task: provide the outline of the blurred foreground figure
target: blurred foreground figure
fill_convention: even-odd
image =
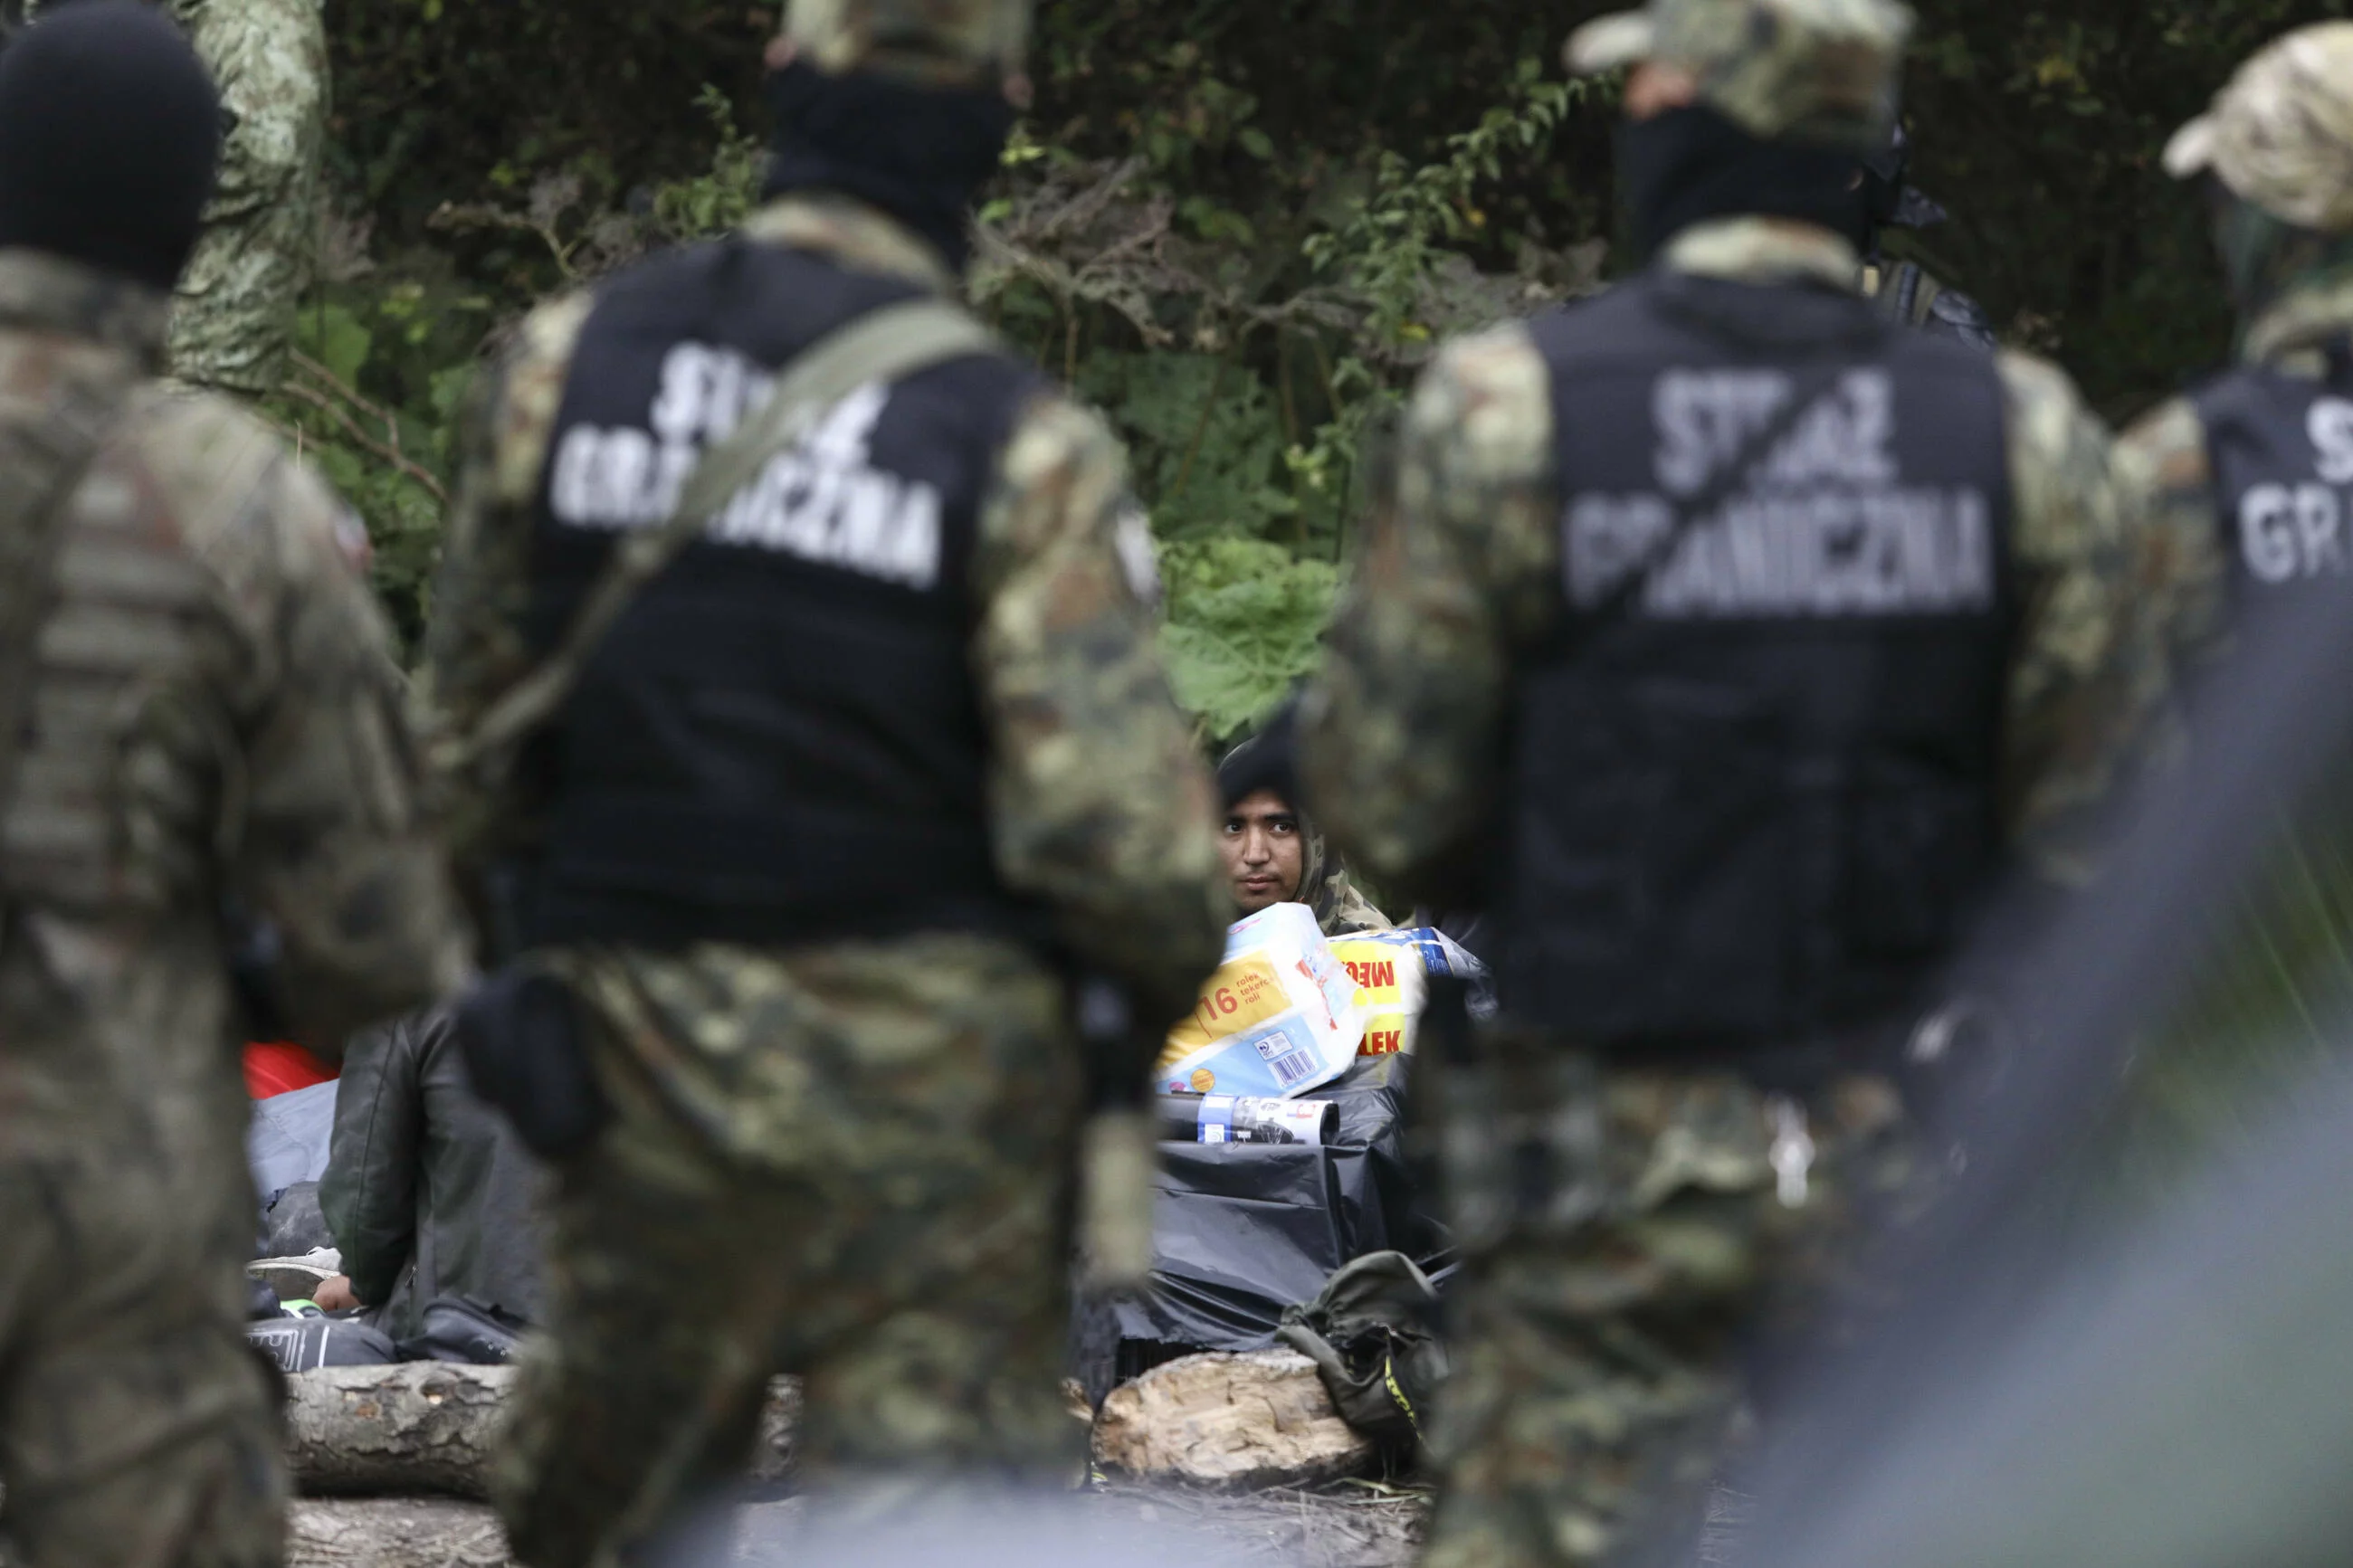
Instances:
[[[1881,0],[1660,0],[1648,14],[1605,17],[1571,40],[1578,69],[1630,64],[1621,166],[1651,269],[1594,301],[1449,347],[1410,405],[1395,501],[1372,521],[1324,680],[1307,700],[1302,771],[1328,833],[1377,886],[1421,901],[1486,908],[1504,1016],[1467,1062],[1441,1067],[1448,1208],[1468,1266],[1451,1310],[1455,1376],[1439,1409],[1442,1488],[1429,1559],[1445,1568],[1610,1562],[1697,1527],[1698,1498],[1742,1405],[1736,1347],[1826,1283],[1834,1243],[1880,1199],[1909,1193],[1916,1176],[1892,1068],[1987,885],[2012,852],[2062,880],[2079,869],[2088,810],[2108,787],[2150,673],[2133,639],[2106,437],[2057,370],[1896,327],[1855,291],[1860,262],[1846,233],[1856,158],[1884,141],[1910,16]]]
[[[527,1366],[501,1500],[518,1554],[539,1568],[608,1561],[743,1466],[769,1373],[807,1375],[800,1459],[810,1473],[1068,1479],[1084,1433],[1060,1406],[1073,1162],[1086,1088],[1066,965],[1118,981],[1146,1033],[1186,1012],[1223,945],[1213,785],[1171,700],[1155,652],[1150,544],[1113,437],[954,307],[973,195],[998,166],[1029,13],[1022,0],[804,0],[770,60],[780,134],[765,206],[735,238],[671,253],[533,315],[487,386],[453,517],[429,657],[465,837],[465,854],[517,960],[461,1016],[479,1078],[558,1170],[543,1353]],[[554,674],[566,694],[507,767],[481,745]],[[584,640],[584,605],[619,603],[608,630]],[[662,558],[650,582],[613,575]]]
[[[130,0],[88,0],[30,26],[0,58],[0,1470],[7,1489],[0,1530],[33,1568],[275,1563],[283,1549],[279,1439],[269,1391],[241,1335],[255,1203],[242,1150],[248,1118],[220,907],[234,899],[278,931],[277,1007],[306,1044],[323,1047],[463,978],[455,915],[435,858],[414,829],[411,760],[386,635],[360,572],[365,543],[356,522],[262,427],[221,400],[157,387],[171,289],[194,243],[216,161],[218,103],[201,65],[169,20]]]
[[[2188,665],[2202,661],[2225,643],[2234,613],[2313,586],[2341,595],[2353,570],[2353,23],[2330,22],[2293,31],[2248,61],[2204,115],[2183,129],[2166,150],[2166,168],[2179,179],[2204,179],[2240,326],[2239,365],[2149,415],[2118,444],[2119,471],[2129,499],[2145,511],[2144,574],[2172,653]]]
[[[1732,1559],[1743,1568],[2296,1568],[2344,1562],[2353,1532],[2353,1497],[2343,1482],[2353,1458],[2352,1253],[2341,1242],[2353,1220],[2353,1085],[2340,1068],[2325,1069],[2239,1142],[2236,1152],[2141,1225],[2068,1255],[2067,1265],[2003,1312],[2004,1331],[1956,1358],[1944,1342],[1912,1336],[1893,1350],[1921,1373],[1906,1386],[1841,1387],[1842,1402],[1819,1412],[1820,1437],[1776,1456],[1754,1530]],[[1930,1285],[1967,1292],[1987,1258],[1966,1248],[1942,1260],[1954,1273]],[[2337,1042],[2353,1022],[2339,1013],[2324,1028]]]

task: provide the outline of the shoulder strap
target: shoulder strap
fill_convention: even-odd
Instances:
[[[1911,290],[1911,300],[1906,318],[1915,326],[1925,326],[1931,321],[1936,301],[1945,291],[1944,286],[1935,278],[1915,265],[1907,263],[1914,276]]]
[[[58,565],[70,500],[114,426],[138,378],[127,371],[80,379],[68,377],[52,390],[39,420],[0,430],[0,817],[14,801],[25,730],[29,721],[39,629],[56,596]]]
[[[476,729],[439,760],[444,769],[466,769],[509,749],[554,715],[567,700],[598,645],[638,593],[704,531],[712,518],[774,458],[796,446],[833,406],[864,384],[899,380],[949,360],[1000,351],[1002,342],[966,310],[943,299],[926,297],[874,310],[827,335],[794,360],[779,378],[770,398],[725,440],[709,449],[688,479],[671,514],[660,524],[623,538],[558,645],[547,658],[491,706]]]

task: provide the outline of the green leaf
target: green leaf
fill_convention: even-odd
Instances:
[[[1161,562],[1168,587],[1168,620],[1161,640],[1177,700],[1216,738],[1230,737],[1255,723],[1321,661],[1321,640],[1337,595],[1338,573],[1329,561],[1299,559],[1270,542],[1226,537],[1164,546]]]
[[[331,304],[317,311],[304,313],[302,320],[311,330],[306,335],[306,350],[346,385],[356,387],[373,348],[373,333],[342,305]]]

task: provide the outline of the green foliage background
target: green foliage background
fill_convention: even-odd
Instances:
[[[1239,733],[1314,661],[1382,426],[1437,338],[1591,288],[1618,268],[1609,90],[1562,80],[1559,45],[1604,0],[1046,0],[1032,60],[1037,96],[987,209],[972,294],[1003,329],[1110,413],[1132,446],[1138,489],[1163,542],[1171,673],[1207,743]],[[329,268],[304,315],[304,361],[273,411],[369,517],[387,600],[411,634],[422,623],[461,390],[477,355],[535,299],[668,241],[722,230],[749,209],[761,160],[758,49],[775,26],[776,5],[611,0],[328,0],[338,81]],[[1918,184],[1952,209],[1950,224],[1895,244],[1984,302],[2008,339],[2062,359],[2104,413],[2121,423],[2228,353],[2230,327],[2198,200],[2158,171],[2160,147],[2255,45],[2293,24],[2346,15],[2344,0],[1924,0],[1908,87]],[[2226,918],[2228,957],[2179,1028],[2144,1055],[2123,1163],[2155,1168],[2216,1116],[2220,1081],[2251,1095],[2328,1045],[2313,1020],[2353,970],[2341,936],[2353,921],[2353,864],[2336,834],[2306,829]]]
[[[1211,734],[1229,733],[1307,666],[1328,596],[1312,563],[1338,561],[1363,488],[1364,455],[1433,338],[1588,288],[1615,267],[1609,96],[1563,81],[1556,53],[1568,31],[1604,4],[1397,0],[1048,0],[1032,55],[1037,98],[992,205],[974,293],[1008,331],[1111,413],[1134,447],[1139,489],[1189,587],[1172,601],[1171,655]],[[755,188],[763,126],[757,53],[775,24],[775,4],[642,5],[613,0],[330,0],[337,81],[334,263],[305,320],[313,374],[280,411],[378,529],[387,595],[412,631],[421,616],[462,367],[532,300],[670,239],[720,230],[743,214]],[[2343,13],[2344,0],[1925,0],[1909,87],[1920,184],[1952,208],[1954,222],[1898,244],[1984,301],[2012,340],[2060,356],[2113,418],[2135,413],[2226,352],[2228,330],[2197,204],[2154,167],[2163,140],[2261,39],[2293,23]],[[1231,640],[1240,603],[1283,619],[1244,649]]]

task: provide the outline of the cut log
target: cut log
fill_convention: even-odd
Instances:
[[[413,1362],[398,1365],[318,1369],[288,1378],[288,1457],[299,1490],[310,1496],[407,1497],[439,1495],[477,1500],[488,1497],[488,1471],[515,1369]],[[773,1381],[747,1472],[755,1480],[776,1482],[788,1476],[799,1409],[799,1385],[790,1378]]]
[[[309,1495],[402,1497],[436,1494],[479,1500],[487,1496],[487,1467],[514,1370],[428,1362],[384,1366],[324,1368],[290,1376],[287,1416],[288,1457],[298,1488]]]
[[[510,1568],[513,1561],[495,1513],[486,1506],[440,1499],[407,1498],[378,1500],[300,1500],[290,1509],[286,1568]]]
[[[1312,1363],[1293,1352],[1268,1352],[1193,1355],[1157,1367],[1107,1396],[1095,1426],[1094,1452],[1099,1465],[1141,1478],[1230,1490],[1310,1486],[1366,1471],[1377,1461],[1376,1445],[1349,1427],[1337,1414]]]

